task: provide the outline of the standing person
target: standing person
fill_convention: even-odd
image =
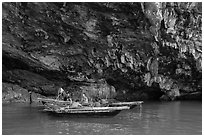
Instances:
[[[32,91],[31,90],[27,90],[29,91],[30,101],[30,105],[33,101],[32,100]]]
[[[57,99],[60,100],[64,100],[66,98],[66,94],[63,88],[61,86],[58,90],[58,94]]]
[[[64,89],[60,87],[58,90],[58,93],[57,100],[70,101],[70,104],[72,104],[72,99],[70,94],[65,92],[65,90]]]

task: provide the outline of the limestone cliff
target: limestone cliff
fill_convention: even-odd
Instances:
[[[88,92],[90,95],[97,94],[101,91],[110,98],[115,98],[123,100],[150,99],[159,99],[160,97],[170,99],[183,99],[196,96],[196,99],[201,98],[202,78],[202,32],[202,4],[194,2],[176,3],[154,3],[131,3],[133,2],[125,3],[65,3],[33,3],[21,2],[10,3],[4,2],[2,5],[2,35],[3,83],[7,83],[17,85],[26,90],[31,90],[34,92],[47,96],[57,95],[57,88],[62,86],[74,93],[81,92]]]

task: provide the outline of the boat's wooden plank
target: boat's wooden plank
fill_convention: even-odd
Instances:
[[[65,110],[63,109],[76,110],[84,111],[89,110],[120,110],[129,109],[129,107],[128,106],[114,107],[88,107],[74,108],[64,107],[60,107],[57,105],[51,104],[47,104],[47,107],[52,107],[50,108]]]
[[[103,109],[99,110],[91,109],[65,109],[67,108],[54,109],[54,110],[49,108],[45,108],[47,109],[44,109],[44,111],[53,111],[57,112],[72,113],[82,113],[97,112],[110,112],[115,111],[117,110]]]
[[[44,109],[44,111],[47,111],[61,113],[95,113],[104,112],[108,112],[117,111],[115,110],[92,110],[82,111],[78,110],[72,111],[74,110],[67,110],[69,109],[65,110],[54,110],[48,109]]]
[[[111,105],[138,105],[143,103],[143,101],[137,101],[135,102],[119,102],[111,103]]]
[[[129,107],[127,106],[123,106],[125,107],[109,107],[97,108],[93,107],[85,108],[79,108],[75,109],[65,108],[63,109],[68,109],[72,111],[72,110],[75,111],[76,110],[83,111],[96,110],[96,111],[101,110],[122,110],[129,109]]]
[[[94,110],[84,111],[75,110],[77,111],[65,110],[61,111],[63,110],[58,110],[60,111],[56,111],[54,112],[67,113],[93,113],[106,112],[110,112],[115,111],[117,110],[111,110],[113,111],[107,110],[96,110],[98,111]]]

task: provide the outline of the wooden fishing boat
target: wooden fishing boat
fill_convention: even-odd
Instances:
[[[120,111],[125,110],[131,108],[127,106],[117,107],[84,107],[84,106],[76,108],[70,108],[69,106],[65,107],[61,107],[55,104],[47,103],[46,102],[44,111],[48,112],[52,112],[50,113],[60,116],[78,117],[87,116],[85,117],[89,116],[94,117],[98,116],[102,117],[107,116],[113,116],[117,115]]]
[[[130,108],[131,109],[137,106],[141,106],[143,102],[144,101],[136,101],[134,102],[115,102],[110,104],[109,106],[114,107],[125,106],[129,106]]]

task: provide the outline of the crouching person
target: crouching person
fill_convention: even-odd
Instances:
[[[81,102],[81,104],[84,106],[89,106],[89,102],[88,98],[84,92],[82,95]]]
[[[79,103],[79,100],[75,100],[77,101],[73,101],[69,108],[79,108],[83,106]]]

